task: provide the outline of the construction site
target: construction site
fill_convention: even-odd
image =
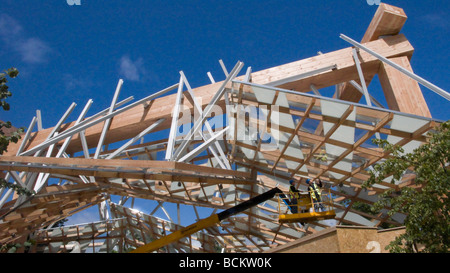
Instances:
[[[414,183],[415,172],[405,172],[398,183],[391,183],[390,177],[368,189],[362,187],[374,166],[391,155],[371,142],[374,138],[384,139],[410,152],[428,141],[426,134],[436,129],[443,121],[433,118],[422,92],[433,92],[450,101],[450,93],[414,73],[410,63],[415,48],[401,31],[408,18],[402,8],[381,3],[372,18],[363,37],[340,36],[349,46],[332,52],[321,52],[308,58],[258,71],[252,71],[251,65],[240,61],[228,68],[219,60],[226,79],[202,86],[192,87],[184,73],[180,71],[179,82],[137,100],[133,98],[118,99],[127,82],[119,79],[115,92],[105,99],[109,107],[95,114],[88,113],[93,100],[88,100],[78,118],[71,115],[76,104],[71,105],[54,127],[38,130],[39,116],[33,118],[18,143],[10,143],[7,153],[0,156],[0,169],[4,178],[33,192],[30,196],[18,194],[10,189],[2,188],[0,198],[0,245],[18,244],[14,252],[41,253],[308,253],[386,252],[385,246],[404,230],[404,214],[389,215],[388,206],[377,215],[361,211],[354,204],[372,205],[385,190],[404,188]],[[97,207],[100,221],[73,225],[58,225],[60,221]],[[387,104],[383,105],[373,97],[368,88],[374,78],[380,82]],[[143,213],[133,206],[139,199],[150,203],[152,213]],[[193,216],[189,225],[180,225],[181,206]],[[177,213],[170,215],[164,207],[170,204],[177,207]],[[321,90],[334,88],[334,96],[322,96]],[[291,186],[298,190],[294,203],[289,192]],[[156,216],[155,211],[165,212],[166,219]],[[314,194],[320,182],[320,198]],[[202,217],[200,211],[208,211],[208,217]]]

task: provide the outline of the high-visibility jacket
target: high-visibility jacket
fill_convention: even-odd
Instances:
[[[312,183],[309,187],[309,189],[311,193],[311,195],[315,202],[316,201],[320,201],[321,199],[321,190],[316,183]]]
[[[291,185],[289,189],[289,192],[291,196],[291,198],[299,198],[299,192],[296,188],[295,190],[295,187]]]

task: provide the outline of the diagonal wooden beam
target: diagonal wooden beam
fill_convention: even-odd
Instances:
[[[347,109],[342,115],[339,120],[339,122],[335,123],[332,128],[328,131],[323,140],[320,144],[316,144],[314,148],[310,153],[306,159],[300,164],[298,166],[295,170],[291,175],[291,179],[293,177],[301,167],[308,163],[313,156],[316,151],[325,144],[325,143],[333,134],[344,122],[347,118],[353,111],[354,109],[354,105],[350,105]]]
[[[272,113],[273,111],[271,106],[265,121],[264,125],[264,129],[261,131],[259,131],[263,133],[259,134],[259,136],[257,146],[253,157],[253,161],[255,161],[261,146],[262,140],[262,135],[266,132],[268,128],[268,124],[270,123]],[[276,105],[277,98],[278,100],[279,91],[276,91],[272,102],[270,106]],[[259,121],[258,123],[258,129],[259,127]],[[270,131],[270,128],[269,129]]]
[[[400,8],[383,3],[381,3],[378,8],[363,37],[360,43],[367,43],[376,40],[381,36],[388,36],[397,35],[401,30],[407,18],[405,12]],[[348,82],[339,85],[339,89],[340,99],[356,102],[360,101],[362,95],[353,85]],[[365,84],[368,86],[372,80],[374,75],[373,73],[367,73],[365,76]],[[356,81],[360,86],[362,83],[358,78]]]
[[[382,152],[384,153],[380,156],[375,156],[368,161],[364,164],[357,168],[353,170],[352,170],[351,174],[344,177],[340,179],[339,183],[335,183],[335,185],[343,182],[349,178],[365,169],[375,163],[384,158],[388,157],[391,154],[388,152]],[[402,146],[412,141],[417,137],[422,135],[433,128],[437,126],[435,121],[431,121],[426,124],[415,131],[410,138],[404,138],[398,142],[397,141],[396,145]]]
[[[386,116],[375,125],[374,129],[369,131],[363,136],[354,143],[351,148],[348,149],[344,152],[338,157],[329,164],[328,165],[328,170],[332,168],[335,165],[352,152],[376,133],[381,128],[391,121],[393,119],[394,115],[393,113],[387,113]],[[318,174],[318,177],[327,171],[327,170],[323,170],[322,172]]]
[[[272,171],[275,169],[278,163],[283,156],[288,147],[293,140],[295,136],[296,136],[298,131],[301,127],[305,121],[309,116],[309,114],[313,108],[317,99],[313,98],[310,103],[306,109],[306,110],[300,121],[297,124],[295,128],[293,133],[291,133],[291,135],[288,140],[285,144],[280,154],[274,163],[271,170]]]
[[[337,64],[337,69],[315,75],[278,86],[287,89],[292,89],[302,92],[308,92],[312,83],[319,89],[325,87],[352,80],[359,79],[358,74],[351,54],[352,48],[350,47],[321,55],[267,69],[252,73],[252,83],[265,84],[313,71],[318,68]],[[160,131],[171,127],[172,111],[177,94],[173,94],[154,99],[150,107],[139,105],[119,114],[112,119],[108,134],[104,141],[104,145],[131,138],[159,119],[166,118],[160,126]],[[399,56],[411,56],[414,50],[404,35],[400,34],[395,36],[385,37],[366,43],[365,46],[381,54],[387,58]],[[214,98],[215,93],[222,83],[218,82],[193,89],[194,94],[202,101],[203,108]],[[380,61],[369,54],[361,53],[362,67],[367,74],[375,74],[378,70]],[[102,124],[97,124],[85,129],[85,135],[89,148],[95,147],[103,129]],[[27,148],[33,147],[44,141],[52,129],[51,128],[36,132],[30,141]],[[68,154],[82,150],[82,144],[78,133],[73,138],[67,149]],[[20,141],[16,144],[11,144],[8,148],[8,155],[13,155],[21,143]],[[73,126],[74,122],[61,126],[65,131]],[[217,103],[225,111],[224,97]],[[243,81],[243,76],[235,78]],[[186,100],[186,108],[191,108]]]

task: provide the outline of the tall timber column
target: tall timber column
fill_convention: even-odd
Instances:
[[[382,63],[379,70],[378,74],[380,81],[389,109],[412,114],[432,118],[427,104],[424,98],[418,82],[397,70],[388,64]],[[390,60],[412,72],[413,72],[408,58],[409,57],[403,56],[402,57],[388,58]]]
[[[370,42],[379,39],[380,36],[390,36],[399,34],[407,19],[407,17],[403,9],[383,3],[381,3],[378,8],[361,41],[362,44]],[[342,84],[339,88],[340,99],[355,102],[359,102],[363,95],[354,86],[347,82]],[[372,80],[375,74],[364,72],[366,86],[368,86]],[[356,80],[357,83],[361,85],[361,80]]]

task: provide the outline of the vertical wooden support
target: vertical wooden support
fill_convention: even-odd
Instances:
[[[376,40],[381,36],[396,35],[399,33],[407,19],[405,12],[401,8],[381,3],[378,8],[364,36],[361,41],[361,43],[365,43]],[[343,83],[339,88],[340,99],[355,102],[359,102],[363,95],[353,86],[349,83]],[[365,73],[365,83],[367,87],[369,85],[374,75],[372,75]],[[361,85],[360,81],[356,80],[357,83]]]
[[[380,81],[389,109],[412,114],[432,118],[427,104],[417,81],[414,80],[387,64],[382,63],[378,73]],[[390,58],[390,60],[406,68],[412,72],[412,69],[407,56]]]

